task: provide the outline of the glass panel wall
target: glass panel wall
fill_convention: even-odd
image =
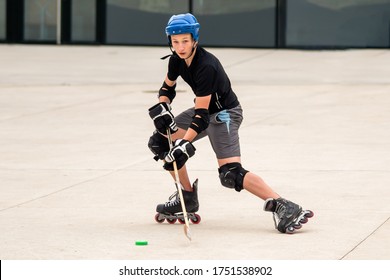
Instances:
[[[76,1],[72,1],[71,8],[71,42],[96,42],[96,0],[78,0]]]
[[[57,1],[51,0],[24,0],[24,40],[29,41],[56,41],[57,11]]]
[[[287,19],[286,42],[286,47],[388,47],[390,44],[390,0],[316,0],[295,0],[293,1],[287,1]]]
[[[189,11],[189,0],[107,0],[106,23],[106,42],[110,44],[134,44],[163,45],[168,43],[165,35],[165,27],[171,15],[179,13],[185,13]]]
[[[0,0],[0,41],[6,39],[6,0]]]
[[[276,0],[242,0],[238,2],[234,0],[195,0],[191,1],[181,0],[107,0],[107,17],[106,42],[110,44],[150,44],[161,45],[167,42],[164,30],[170,15],[192,11],[201,24],[201,45],[216,46],[272,47],[275,43],[276,33],[275,28]],[[191,10],[190,1],[193,6]]]
[[[63,9],[61,21],[62,39],[67,43],[103,42],[109,44],[144,45],[166,45],[165,27],[171,15],[192,11],[201,24],[200,42],[203,46],[230,47],[273,47],[280,46],[290,48],[344,48],[353,47],[362,48],[367,47],[390,48],[390,0],[239,0],[81,0],[61,0]],[[0,0],[0,42],[43,42],[54,43],[57,39],[57,4],[60,0]]]
[[[200,41],[201,45],[218,46],[264,47],[274,47],[276,38],[275,22],[276,20],[276,0],[243,0],[239,1],[235,0],[193,0],[193,13],[197,18],[201,25],[200,34]]]

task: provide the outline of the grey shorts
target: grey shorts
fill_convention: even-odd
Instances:
[[[196,141],[208,135],[208,137],[218,160],[219,159],[240,156],[240,148],[238,131],[243,119],[243,114],[241,106],[239,104],[237,107],[230,109],[226,109],[214,114],[210,115],[210,122],[208,128],[200,133],[193,141]],[[175,121],[180,128],[187,130],[190,125],[195,114],[194,108],[190,108],[175,117]]]

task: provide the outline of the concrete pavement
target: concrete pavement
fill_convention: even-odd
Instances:
[[[263,202],[245,192],[237,193],[220,186],[213,153],[207,139],[195,143],[198,152],[188,163],[191,179],[199,178],[200,214],[203,222],[191,226],[193,239],[191,243],[184,237],[182,225],[157,224],[154,220],[155,205],[165,201],[174,190],[174,184],[159,163],[154,162],[146,144],[153,127],[146,110],[157,101],[155,97],[165,75],[167,62],[158,59],[169,52],[168,48],[152,47],[0,45],[0,259],[62,259],[103,259],[157,260],[162,259],[194,259],[345,260],[390,259],[390,50],[311,51],[256,49],[208,49],[221,59],[243,106],[245,118],[240,133],[243,165],[249,170],[258,174],[280,194],[315,212],[315,217],[294,235],[279,234],[274,228],[271,214],[262,211]],[[193,96],[188,86],[179,81],[177,98],[173,104],[175,114],[191,105]],[[148,240],[149,245],[140,247],[134,245],[135,240]]]

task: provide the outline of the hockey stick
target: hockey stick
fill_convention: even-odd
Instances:
[[[176,187],[179,194],[180,201],[183,212],[184,220],[185,221],[184,230],[186,236],[191,242],[191,234],[190,230],[188,217],[185,204],[181,186],[178,172],[177,165],[176,161],[173,161],[174,176],[175,182]],[[170,149],[174,148],[173,147],[173,144],[170,131],[171,130],[167,129],[167,133],[169,144]]]

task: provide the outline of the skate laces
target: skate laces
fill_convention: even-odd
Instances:
[[[283,219],[288,219],[289,217],[293,217],[297,209],[300,209],[300,207],[294,203],[290,201],[283,199],[279,199],[275,200],[275,204],[276,204],[274,213],[274,219],[275,225],[280,223],[279,222]]]
[[[284,219],[287,219],[287,217],[291,216],[292,213],[294,208],[292,203],[287,200],[280,198],[275,200],[274,199],[275,205],[275,210],[274,208],[273,218],[275,225],[275,226],[278,230],[279,223]],[[292,205],[289,204],[291,203]]]
[[[280,219],[285,215],[286,211],[286,205],[285,205],[282,203],[276,200],[276,205],[274,213],[278,215]]]
[[[178,194],[178,191],[174,192],[169,198],[169,201],[165,203],[165,206],[168,207],[175,206],[179,204],[180,202],[180,198]]]
[[[286,211],[286,206],[282,203],[276,200],[275,199],[276,207],[275,205],[275,210],[273,214],[273,218],[275,225],[276,228],[278,228],[279,223],[285,215]]]

